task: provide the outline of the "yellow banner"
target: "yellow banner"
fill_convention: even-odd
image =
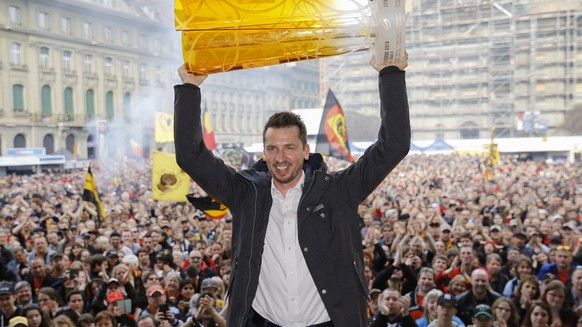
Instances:
[[[173,126],[174,128],[173,119],[173,114],[168,113],[156,112],[155,115],[155,142],[159,143],[172,142],[174,141]]]
[[[153,198],[157,200],[166,200],[182,202],[187,201],[186,196],[189,190],[190,178],[187,174],[180,169],[176,162],[175,155],[155,151],[153,152],[152,171],[152,182]]]

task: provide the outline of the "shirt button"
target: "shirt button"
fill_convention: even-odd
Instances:
[[[304,252],[308,252],[308,247],[306,247],[302,250],[304,250]]]
[[[289,299],[293,302],[294,300],[294,298]]]
[[[329,176],[325,176],[325,180],[328,181],[329,180]]]
[[[295,274],[292,272],[290,272],[290,275],[293,276]]]
[[[290,247],[288,247],[288,249],[290,252],[292,248]]]
[[[322,294],[326,294],[327,293],[325,288],[324,290],[323,288],[322,293]]]
[[[307,207],[306,210],[306,211],[310,212],[308,211],[311,211],[311,208]]]

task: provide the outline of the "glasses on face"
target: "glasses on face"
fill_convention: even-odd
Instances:
[[[437,228],[440,227],[440,224],[436,223],[431,223],[429,226],[433,228]]]
[[[158,281],[159,279],[160,278],[153,276],[151,276],[146,280],[151,281]]]
[[[194,256],[192,257],[190,257],[190,259],[196,261],[196,260],[200,260],[201,258],[202,257]]]

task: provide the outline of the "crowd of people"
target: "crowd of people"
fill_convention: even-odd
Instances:
[[[369,320],[371,326],[569,326],[582,325],[582,266],[581,223],[582,193],[581,164],[522,161],[507,156],[495,167],[492,180],[487,179],[482,157],[453,155],[409,155],[360,206],[359,213],[367,284]],[[92,163],[92,169],[107,216],[100,220],[95,204],[82,200],[86,171],[48,172],[32,175],[8,175],[0,178],[0,327],[95,326],[177,327],[182,326],[226,326],[231,261],[232,215],[220,220],[211,220],[191,204],[153,200],[151,193],[151,164],[141,159],[127,159]],[[345,169],[347,163],[327,157],[327,163],[331,170]],[[202,196],[203,192],[192,183],[192,193]]]

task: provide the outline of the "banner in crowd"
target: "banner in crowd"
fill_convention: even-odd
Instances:
[[[89,202],[93,203],[96,207],[99,218],[102,221],[106,216],[105,210],[103,204],[100,199],[98,192],[97,186],[91,171],[91,169],[89,166],[86,178],[82,199]]]
[[[486,174],[487,180],[491,181],[493,179],[493,175],[494,165],[498,163],[500,158],[500,155],[498,150],[498,146],[494,141],[495,130],[495,126],[493,126],[491,132],[491,141],[489,145],[488,144],[489,152],[486,162]]]
[[[352,162],[353,159],[349,149],[348,142],[347,126],[344,113],[340,105],[332,91],[329,90],[324,108],[316,145],[316,152],[326,155],[346,160]]]
[[[130,137],[129,143],[130,141],[131,153],[136,156],[143,157],[144,153],[143,154],[143,149],[140,143],[131,138]]]
[[[215,139],[213,127],[212,128],[211,116],[210,114],[207,110],[203,115],[203,139],[206,146],[209,150],[214,151],[217,147]]]
[[[214,220],[223,219],[227,214],[229,209],[223,204],[217,201],[210,196],[202,197],[195,197],[194,194],[188,194],[187,197],[188,201],[197,209],[203,211],[206,216]]]
[[[157,112],[155,114],[155,142],[160,143],[173,142],[174,140],[173,128],[174,128],[173,118],[173,114],[169,113]]]
[[[182,202],[186,201],[186,196],[189,190],[190,181],[190,177],[177,165],[175,155],[155,151],[153,152],[152,169],[152,195],[155,200],[166,200]]]

